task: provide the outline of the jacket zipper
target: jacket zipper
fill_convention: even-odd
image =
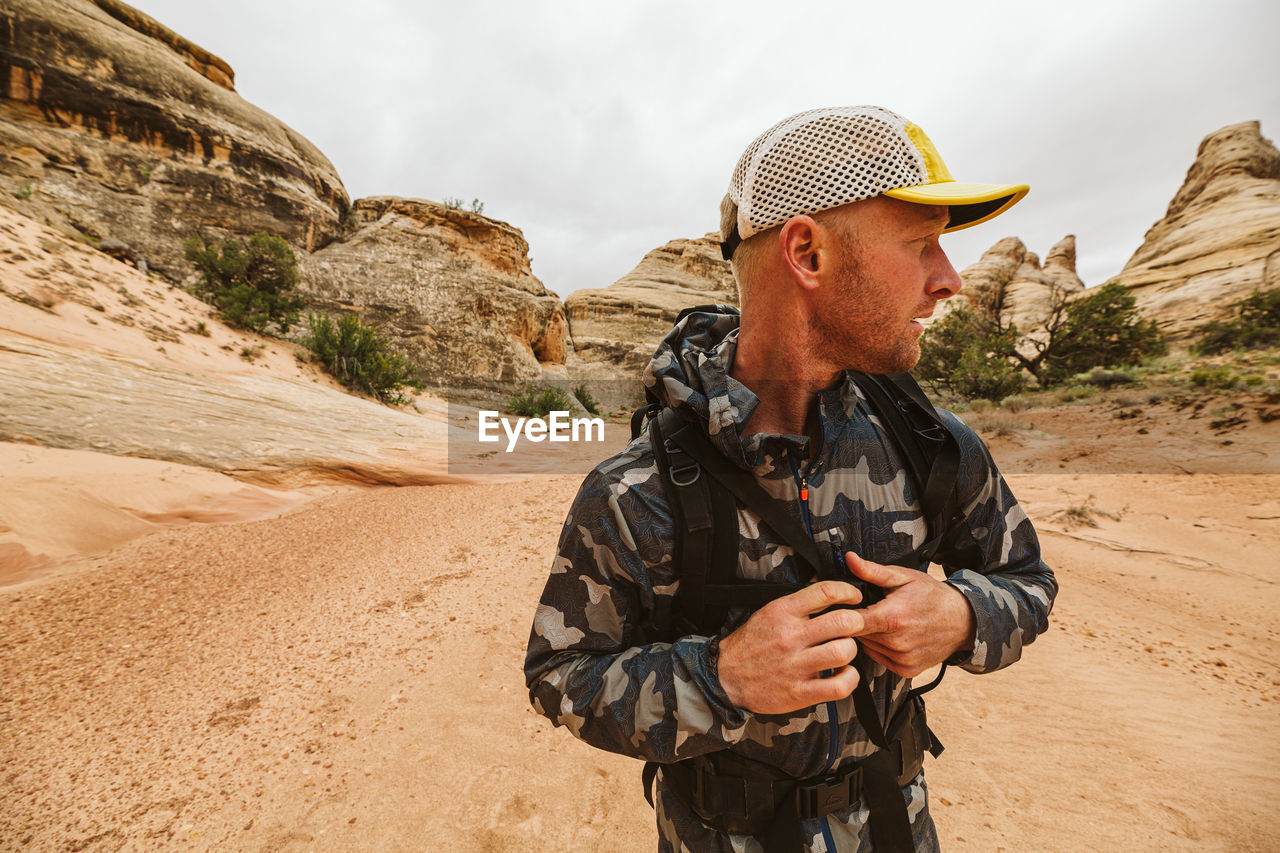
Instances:
[[[823,409],[824,395],[819,393],[818,402],[818,412],[819,430],[818,445],[811,454],[804,470],[800,470],[793,459],[792,466],[799,490],[801,511],[806,531],[812,540],[813,534],[809,505],[810,493],[808,479],[813,472],[823,445],[824,427]],[[829,723],[828,728],[828,744],[827,755],[823,769],[824,773],[830,770],[838,756],[839,734],[838,716],[836,702],[826,702]]]
[[[809,498],[808,478],[817,462],[822,446],[824,428],[823,417],[823,395],[819,394],[818,403],[819,437],[818,447],[814,449],[803,471],[799,469],[793,456],[792,461],[793,474],[799,489],[801,512],[806,532],[812,541],[813,534],[808,502]],[[827,753],[822,772],[824,774],[830,771],[838,755],[839,734],[838,711],[835,701],[824,702],[828,718],[828,738]],[[826,817],[820,819],[820,826],[826,847],[831,850],[834,844]]]

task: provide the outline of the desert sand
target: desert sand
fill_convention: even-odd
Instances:
[[[259,494],[198,483],[203,516],[182,518],[180,495],[154,498],[151,530],[96,557],[69,558],[7,582],[0,594],[0,767],[0,850],[468,851],[653,849],[653,817],[641,794],[637,761],[594,751],[531,711],[520,671],[530,620],[578,476],[538,477],[513,482],[340,489],[318,494]],[[926,766],[935,817],[946,851],[1271,851],[1280,847],[1276,723],[1280,684],[1276,554],[1280,549],[1280,477],[1268,444],[1269,473],[1080,473],[1010,474],[1063,586],[1049,629],[1011,669],[982,677],[951,672],[931,700],[931,720],[948,750]],[[1236,447],[1275,433],[1269,424],[1237,433]]]

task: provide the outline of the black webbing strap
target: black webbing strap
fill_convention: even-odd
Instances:
[[[734,495],[739,501],[757,514],[808,566],[815,575],[824,578],[835,577],[830,558],[824,558],[816,544],[797,520],[788,514],[780,503],[761,488],[753,475],[730,462],[710,441],[699,426],[683,419],[672,409],[664,409],[657,417],[668,451],[673,445],[682,449]],[[778,584],[793,589],[800,589],[800,585]]]
[[[664,409],[654,420],[655,442],[661,442],[668,458],[668,478],[686,513],[687,494],[693,493],[698,478],[688,472],[687,465],[699,466],[724,488],[755,513],[822,579],[836,578],[835,556],[825,558],[799,522],[786,513],[779,502],[767,494],[749,473],[729,462],[709,441],[699,426],[683,420],[672,409]],[[904,798],[897,783],[897,769],[889,766],[894,755],[875,707],[864,665],[859,667],[860,679],[852,694],[856,716],[870,739],[881,751],[863,766],[861,788],[871,813],[870,828],[875,849],[888,853],[910,853],[913,849],[909,819]],[[802,588],[800,584],[772,584],[744,582],[712,585],[706,582],[706,564],[690,562],[703,552],[700,536],[696,552],[685,549],[679,559],[689,574],[681,574],[681,587],[692,577],[697,579],[693,587],[681,589],[678,599],[700,595],[703,604],[740,607],[747,597],[762,599],[761,604]],[[799,816],[794,799],[787,799],[775,817],[769,837],[772,850],[798,850],[802,847],[799,835]],[[648,795],[656,768],[645,767],[645,790]],[[732,530],[737,530],[736,511]],[[699,495],[710,495],[706,488]]]
[[[901,452],[920,496],[919,500],[927,522],[928,539],[916,552],[921,563],[931,561],[938,549],[956,509],[954,505],[955,486],[960,464],[959,445],[910,374],[877,375],[853,372],[855,382],[867,398],[872,410],[880,419],[895,445]]]

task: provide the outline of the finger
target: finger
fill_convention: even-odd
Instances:
[[[851,550],[845,553],[846,565],[854,576],[883,588],[890,588],[900,586],[908,580],[910,576],[904,576],[905,570],[898,567],[888,566],[864,559]]]
[[[838,637],[851,637],[863,631],[863,618],[860,611],[842,608],[829,611],[808,620],[804,630],[804,640],[807,646],[815,646]]]
[[[802,658],[804,670],[811,675],[826,671],[839,669],[847,665],[856,658],[858,650],[858,643],[849,637],[841,637],[806,650]]]
[[[862,625],[860,629],[854,632],[851,636],[865,637],[870,635],[883,634],[887,635],[900,631],[904,628],[901,612],[901,608],[897,602],[885,599],[876,604],[858,611],[862,618]]]
[[[826,677],[816,677],[810,680],[797,691],[798,698],[805,704],[800,707],[806,707],[823,702],[843,699],[851,694],[858,684],[860,676],[857,669],[849,664],[837,669]]]
[[[807,615],[820,612],[836,605],[845,604],[859,604],[863,598],[861,593],[854,585],[841,581],[821,581],[809,585],[796,592],[775,600],[775,605],[782,608],[795,615]]]

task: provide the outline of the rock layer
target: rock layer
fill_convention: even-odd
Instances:
[[[155,269],[178,281],[187,271],[181,241],[196,231],[245,234],[266,230],[307,251],[336,237],[350,201],[332,165],[310,142],[272,116],[245,101],[234,90],[234,74],[226,63],[129,6],[110,0],[8,0],[0,18],[0,188],[9,203],[28,216],[91,240],[114,237],[133,247]]]
[[[545,367],[563,365],[570,346],[568,327],[560,300],[531,273],[527,243],[519,230],[505,223],[429,201],[385,196],[356,200],[348,218],[349,233],[302,260],[304,294],[313,305],[329,311],[355,311],[378,326],[421,370],[428,383],[438,388],[460,390],[503,390],[540,377]]]
[[[1116,278],[1134,291],[1139,308],[1156,319],[1173,341],[1188,339],[1197,325],[1231,316],[1230,304],[1256,290],[1280,287],[1280,151],[1261,134],[1259,122],[1251,121],[1227,126],[1207,136],[1199,146],[1197,156],[1163,218],[1150,227],[1142,244]]]

